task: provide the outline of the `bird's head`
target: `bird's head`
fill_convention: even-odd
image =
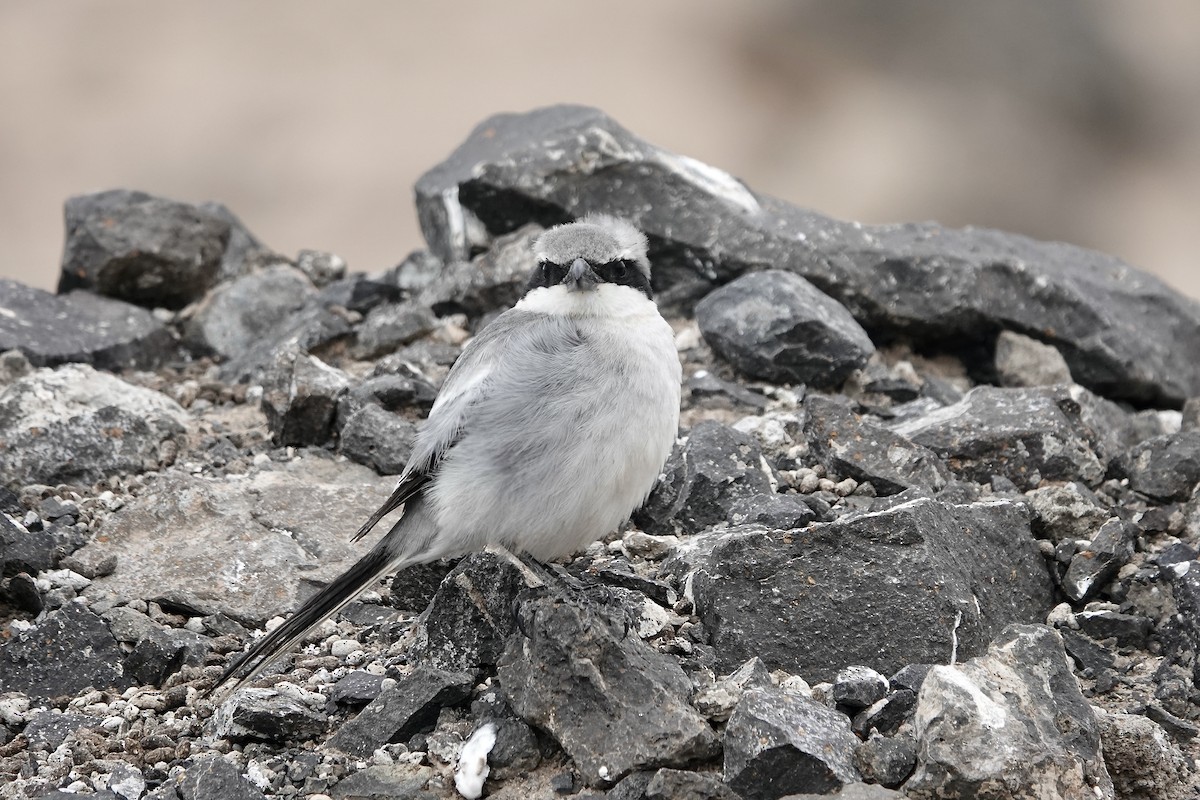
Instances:
[[[534,247],[537,265],[526,288],[526,293],[538,288],[562,286],[571,292],[590,292],[606,284],[630,287],[651,298],[650,275],[646,236],[627,221],[609,215],[588,215],[579,221],[553,227],[540,236]]]

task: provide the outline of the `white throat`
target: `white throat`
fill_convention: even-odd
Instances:
[[[590,291],[572,291],[561,285],[535,288],[516,304],[516,308],[545,314],[575,317],[607,317],[611,318],[640,315],[650,312],[658,315],[657,306],[648,297],[638,290],[628,286],[605,283]]]

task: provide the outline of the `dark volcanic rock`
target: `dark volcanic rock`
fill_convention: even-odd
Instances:
[[[750,800],[771,800],[795,792],[827,793],[860,780],[860,774],[854,764],[854,755],[858,740],[851,732],[846,717],[812,700],[774,690],[755,689],[747,692],[734,710],[726,729],[724,743],[724,772],[726,782],[741,796]]]
[[[875,734],[857,746],[854,762],[865,779],[892,788],[898,787],[911,773],[916,763],[917,745],[911,734],[890,738]]]
[[[341,705],[363,705],[378,697],[381,691],[383,676],[373,674],[360,670],[355,670],[342,677],[331,689],[326,692],[330,703]]]
[[[1145,648],[1153,622],[1149,618],[1138,615],[1126,614],[1110,610],[1084,610],[1073,615],[1080,631],[1095,640],[1114,639],[1118,647]]]
[[[1004,476],[1022,489],[1036,488],[1041,480],[1078,480],[1094,487],[1104,478],[1105,468],[1081,431],[1078,422],[1064,413],[1052,392],[1039,388],[1011,389],[981,386],[970,391],[960,402],[896,426],[895,432],[937,453],[958,477],[982,483],[989,483],[993,475]]]
[[[801,531],[771,532],[750,526],[705,534],[682,546],[664,567],[679,573],[691,571],[696,610],[711,638],[719,669],[730,670],[756,654],[772,668],[783,668],[812,680],[832,680],[840,665],[861,664],[888,674],[911,662],[942,663],[957,649],[958,656],[976,655],[1009,622],[1043,620],[1054,601],[1050,576],[1029,530],[1029,511],[1024,504],[999,499],[957,506],[922,497],[883,511],[848,516],[829,524],[814,524]]]
[[[783,494],[757,494],[737,500],[730,508],[729,521],[733,525],[752,524],[760,524],[771,529],[788,530],[804,527],[816,518],[816,512],[797,495]]]
[[[203,208],[129,190],[114,190],[68,198],[65,207],[66,237],[58,292],[83,288],[145,306],[179,308],[201,297],[215,283],[230,236],[231,224],[221,216]]]
[[[426,726],[431,726],[442,708],[455,705],[468,697],[474,682],[471,674],[458,672],[448,672],[419,664],[414,671],[393,685],[381,690],[380,694],[352,719],[345,723],[328,742],[328,746],[361,758],[369,756],[377,748],[389,742],[404,741]]]
[[[370,467],[381,474],[395,475],[401,472],[408,461],[416,433],[416,423],[373,403],[365,403],[345,417],[338,419],[339,446],[342,453],[352,460]]]
[[[122,669],[123,656],[115,638],[100,618],[77,603],[69,603],[51,613],[34,627],[17,635],[0,647],[0,672],[5,690],[22,692],[38,701],[66,695],[72,695],[88,687],[122,690],[133,683]]]
[[[657,766],[676,766],[715,755],[718,748],[717,734],[688,702],[692,684],[674,659],[649,647],[622,627],[559,597],[543,594],[519,602],[522,636],[514,636],[498,665],[498,677],[513,710],[527,722],[550,733],[572,759],[586,784],[609,785],[634,770]]]
[[[534,221],[545,227],[596,211],[625,215],[648,234],[661,303],[686,306],[747,270],[772,267],[797,273],[845,306],[877,342],[896,335],[944,347],[991,346],[999,330],[1023,331],[1056,347],[1066,359],[1076,381],[1103,394],[1144,402],[1177,403],[1200,392],[1200,322],[1200,305],[1117,259],[1076,247],[983,229],[948,229],[932,223],[870,226],[837,221],[753,192],[721,170],[662,150],[634,136],[598,109],[557,105],[523,114],[500,114],[483,121],[448,159],[421,176],[415,191],[421,228],[432,250],[446,262],[462,261],[493,237]]]
[[[536,584],[538,579],[518,559],[506,552],[489,550],[467,556],[445,577],[421,618],[416,638],[420,661],[445,670],[478,673],[496,664],[516,629],[513,605],[519,592]]]
[[[13,575],[22,571],[34,577],[40,572],[58,567],[61,561],[84,545],[89,539],[88,532],[68,519],[39,530],[22,529],[0,514],[0,540],[3,544],[3,555],[0,559],[0,575]]]
[[[839,706],[852,710],[860,710],[872,705],[886,696],[890,688],[887,678],[870,668],[861,666],[850,666],[839,671],[832,682],[832,697]]]
[[[1118,464],[1120,470],[1128,477],[1131,488],[1151,497],[1163,500],[1186,500],[1191,497],[1196,486],[1200,481],[1200,430],[1189,430],[1144,441],[1132,449]]]
[[[128,384],[113,376],[77,363],[37,371],[0,390],[0,473],[4,482],[14,488],[32,483],[52,484],[71,482],[90,484],[106,476],[121,473],[136,473],[159,466],[159,447],[167,440],[183,434],[187,413],[170,398],[157,392]]]
[[[176,348],[174,339],[166,327],[147,310],[125,302],[81,291],[58,296],[5,279],[0,279],[0,352],[19,349],[34,366],[52,366],[72,362],[88,363],[105,370],[146,369],[157,367],[174,355]]]
[[[289,348],[278,352],[265,378],[261,406],[266,416],[273,442],[278,445],[323,445],[332,437],[339,398],[349,389],[349,376],[337,369],[329,366],[316,357]]]
[[[194,351],[215,354],[225,359],[220,372],[222,379],[232,381],[260,380],[278,352],[288,349],[309,353],[352,334],[352,316],[342,302],[347,296],[330,288],[327,292],[319,293],[304,273],[287,263],[276,262],[249,273],[210,292],[185,325],[184,340]]]
[[[1064,800],[1090,800],[1113,797],[1113,789],[1101,752],[1100,734],[1093,711],[1080,693],[1057,633],[1042,625],[1018,625],[1007,628],[990,646],[986,654],[958,666],[934,666],[923,684],[914,721],[920,750],[916,772],[905,785],[905,793],[912,798],[973,797],[1002,797],[1024,800],[1052,797]]]
[[[208,638],[190,631],[174,629],[156,629],[140,639],[125,660],[125,671],[139,683],[159,686],[168,677],[186,666],[203,666],[212,643]]]
[[[739,800],[740,796],[715,774],[672,769],[659,769],[646,785],[645,794],[646,800]]]
[[[74,732],[81,729],[99,727],[100,720],[86,715],[71,713],[61,713],[47,710],[36,713],[29,721],[23,731],[31,750],[44,750],[52,753]]]
[[[285,264],[277,264],[250,273],[218,288],[207,296],[187,323],[184,330],[184,342],[196,352],[215,354],[226,359],[241,355],[252,348],[299,310],[317,292],[307,277],[295,267]]]
[[[710,293],[696,306],[695,315],[705,341],[739,372],[749,377],[781,383],[812,385],[818,387],[838,387],[854,370],[863,366],[874,351],[874,346],[866,333],[845,308],[796,274],[778,270],[768,270],[744,275]]]
[[[1081,602],[1094,596],[1116,575],[1118,571],[1133,555],[1137,531],[1136,526],[1115,518],[1103,524],[1089,544],[1074,555],[1060,583],[1062,590],[1072,601]]]
[[[385,280],[369,277],[359,272],[325,285],[318,295],[320,301],[327,306],[337,306],[364,314],[381,305],[400,302],[402,294],[400,288]]]
[[[866,737],[873,730],[886,735],[891,735],[911,718],[917,697],[916,692],[910,689],[899,689],[884,697],[855,715],[852,722],[852,729],[859,736]]]
[[[217,280],[223,282],[233,280],[245,274],[257,266],[286,262],[284,257],[274,252],[257,238],[231,210],[219,202],[208,201],[198,204],[201,210],[227,222],[230,229],[229,239],[223,253]]]
[[[308,740],[324,732],[328,724],[328,718],[305,703],[301,691],[290,685],[270,689],[248,688],[236,693],[217,710],[217,727],[220,735],[236,742],[261,741],[291,744]]]
[[[429,306],[440,316],[455,313],[465,313],[472,321],[494,311],[509,308],[519,300],[534,266],[533,243],[543,230],[540,226],[526,226],[511,234],[498,237],[486,251],[470,261],[461,260],[450,263],[436,273],[436,277],[421,288],[416,297],[418,303]]]
[[[703,421],[689,432],[685,442],[676,445],[663,470],[665,477],[654,489],[643,507],[635,513],[634,520],[646,532],[655,533],[696,532],[727,519],[738,501],[743,498],[772,493],[760,448],[752,437],[714,421]]]
[[[917,487],[933,492],[940,490],[951,476],[948,469],[934,452],[856,414],[842,404],[816,395],[807,397],[804,404],[806,415],[804,432],[813,453],[831,474],[871,483],[879,494],[893,494],[908,488]]]
[[[362,359],[373,359],[394,351],[398,348],[430,333],[437,327],[437,319],[429,307],[416,303],[378,305],[369,312],[357,330],[356,354]]]
[[[265,800],[265,795],[241,774],[241,770],[232,762],[219,756],[212,756],[198,759],[189,766],[177,786],[178,797],[182,800],[214,800],[219,797],[223,800]]]

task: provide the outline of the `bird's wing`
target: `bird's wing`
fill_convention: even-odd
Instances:
[[[360,528],[352,539],[356,541],[366,535],[380,520],[419,493],[432,478],[440,461],[462,434],[469,408],[487,393],[490,378],[506,343],[512,338],[514,332],[527,322],[531,312],[510,309],[499,316],[470,341],[447,375],[428,417],[422,424],[415,440],[413,451],[391,496]]]

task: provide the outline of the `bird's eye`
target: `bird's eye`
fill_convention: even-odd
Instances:
[[[628,277],[628,266],[626,261],[618,261],[613,265],[612,272],[613,276],[618,280]]]

